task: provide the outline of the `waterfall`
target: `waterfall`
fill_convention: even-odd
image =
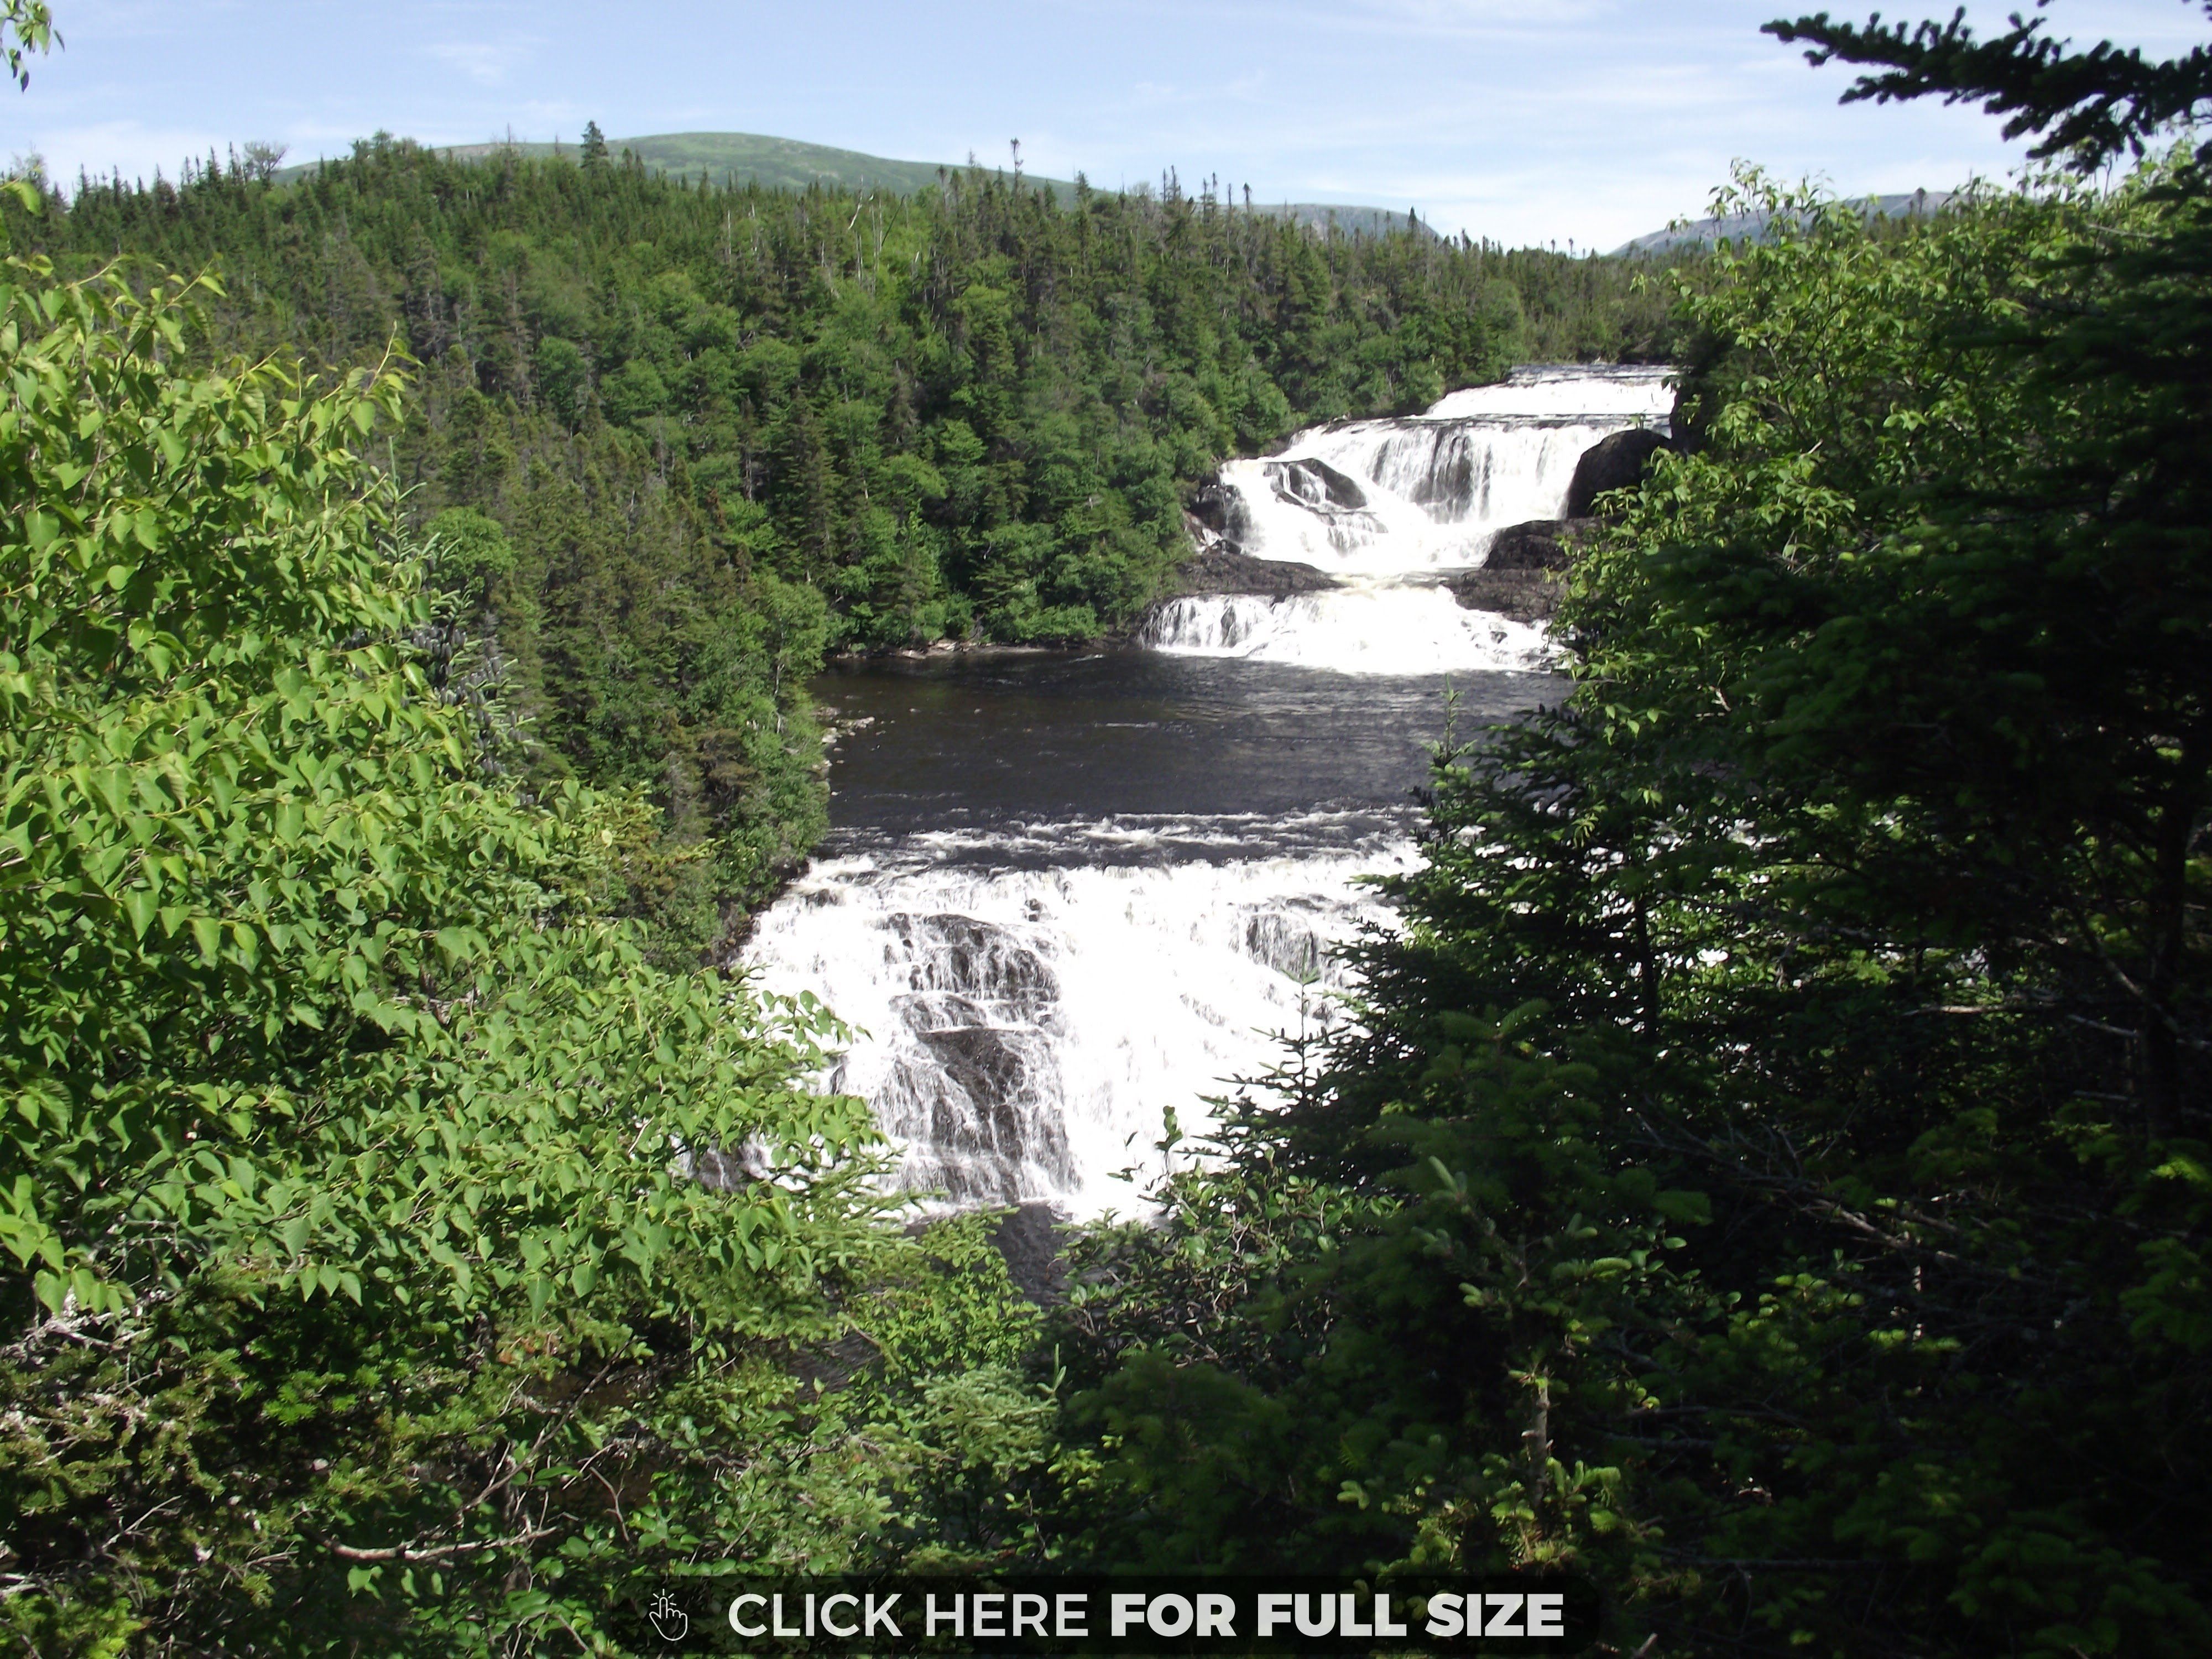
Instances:
[[[1260,1076],[1283,1057],[1279,1038],[1333,1019],[1344,975],[1328,949],[1386,914],[1353,878],[1402,866],[1410,854],[1409,824],[1395,816],[1319,812],[1288,818],[1178,816],[1006,825],[995,831],[878,839],[823,860],[763,915],[746,957],[755,979],[770,992],[813,991],[861,1034],[823,1081],[867,1099],[898,1153],[897,1184],[962,1204],[1043,1200],[1077,1215],[1133,1208],[1169,1108],[1199,1133],[1210,1121],[1201,1097],[1224,1092],[1224,1079]]]
[[[1614,417],[1620,425],[1650,424],[1665,427],[1671,412],[1673,395],[1669,383],[1674,371],[1666,366],[1595,365],[1528,365],[1515,368],[1504,382],[1452,392],[1425,412],[1425,420],[1547,416]]]
[[[1214,490],[1219,535],[1258,558],[1311,564],[1340,580],[1339,589],[1276,600],[1237,593],[1176,599],[1151,618],[1140,638],[1155,648],[1323,665],[1340,672],[1410,674],[1534,665],[1544,659],[1541,635],[1525,624],[1475,611],[1452,617],[1455,602],[1433,584],[1442,574],[1481,565],[1495,532],[1507,526],[1562,516],[1577,464],[1603,437],[1637,426],[1667,430],[1673,395],[1666,368],[1608,366],[1526,366],[1501,384],[1452,392],[1419,416],[1334,423],[1300,431],[1275,455],[1225,463]]]
[[[1340,672],[1421,675],[1474,672],[1508,672],[1542,667],[1550,653],[1540,629],[1496,614],[1463,609],[1443,587],[1376,585],[1278,599],[1246,593],[1176,599],[1156,610],[1140,631],[1139,642],[1154,649],[1185,654],[1243,658],[1329,669]]]
[[[1509,525],[1562,515],[1576,465],[1589,448],[1610,434],[1640,425],[1666,430],[1673,397],[1665,368],[1542,367],[1518,368],[1504,383],[1451,393],[1419,416],[1336,423],[1300,431],[1278,455],[1229,462],[1218,482],[1230,497],[1224,534],[1257,557],[1313,563],[1333,574],[1358,578],[1397,577],[1479,564],[1492,533]]]
[[[1138,1209],[1169,1110],[1194,1135],[1209,1127],[1206,1101],[1284,1062],[1282,1036],[1316,1032],[1342,1015],[1348,971],[1332,948],[1390,920],[1385,902],[1358,878],[1407,867],[1417,854],[1406,792],[1425,775],[1404,708],[1443,708],[1438,675],[1455,673],[1492,718],[1528,706],[1547,689],[1522,673],[1547,661],[1547,639],[1536,627],[1458,605],[1441,578],[1480,562],[1498,528],[1560,514],[1577,461],[1607,434],[1667,418],[1664,370],[1566,368],[1518,370],[1505,384],[1453,393],[1419,417],[1334,424],[1299,433],[1276,455],[1229,463],[1205,501],[1213,530],[1254,557],[1314,563],[1340,585],[1279,598],[1238,592],[1177,599],[1157,609],[1139,635],[1147,653],[1104,653],[1060,666],[948,663],[883,672],[871,712],[839,748],[830,781],[837,830],[814,865],[757,920],[744,967],[766,991],[818,995],[856,1034],[821,1082],[868,1100],[893,1147],[896,1183],[957,1206],[1042,1200],[1078,1216]]]

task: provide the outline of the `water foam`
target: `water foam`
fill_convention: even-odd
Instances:
[[[1141,644],[1177,654],[1239,658],[1364,674],[1412,676],[1542,669],[1551,659],[1552,651],[1543,630],[1495,613],[1465,609],[1443,588],[1374,585],[1280,598],[1240,594],[1194,596],[1175,599],[1156,610],[1139,635]]]
[[[756,979],[772,992],[813,991],[863,1034],[836,1063],[827,1084],[866,1098],[898,1151],[897,1184],[964,1204],[1044,1199],[1078,1216],[1130,1209],[1157,1164],[1164,1110],[1201,1134],[1210,1121],[1201,1100],[1237,1077],[1259,1077],[1284,1057],[1280,1037],[1334,1019],[1345,973],[1329,948],[1389,914],[1356,878],[1407,866],[1413,851],[1403,819],[1345,844],[1271,850],[1261,857],[1190,859],[1190,846],[1221,843],[1228,826],[1165,817],[1140,823],[1011,827],[1010,839],[1031,845],[1060,836],[1072,856],[1153,838],[1167,849],[1165,861],[1007,868],[941,860],[947,850],[906,842],[821,860],[762,917],[746,957]]]
[[[1613,416],[1664,427],[1672,412],[1674,369],[1667,366],[1536,364],[1516,368],[1504,382],[1450,392],[1424,413],[1431,420],[1480,416]]]

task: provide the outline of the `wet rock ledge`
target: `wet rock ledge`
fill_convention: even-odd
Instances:
[[[1531,625],[1548,622],[1555,613],[1576,538],[1596,522],[1586,517],[1559,520],[1540,519],[1508,526],[1496,533],[1483,567],[1445,574],[1441,580],[1462,607],[1500,613]]]
[[[1184,562],[1177,571],[1172,597],[1221,594],[1263,594],[1278,599],[1292,594],[1326,590],[1340,585],[1330,574],[1308,563],[1263,559],[1244,552],[1232,543],[1214,539]]]

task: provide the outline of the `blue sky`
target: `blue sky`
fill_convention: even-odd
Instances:
[[[1845,72],[1817,70],[1756,30],[1784,5],[1729,0],[992,0],[948,5],[921,0],[53,0],[67,49],[36,66],[27,95],[0,88],[0,155],[41,152],[58,179],[88,170],[174,175],[179,158],[255,138],[288,144],[294,160],[334,153],[380,128],[432,143],[575,137],[590,118],[612,136],[699,130],[760,131],[912,160],[1003,161],[1015,137],[1030,171],[1130,184],[1175,166],[1186,183],[1212,173],[1262,198],[1413,204],[1438,228],[1506,241],[1608,247],[1701,207],[1736,157],[1858,192],[1942,188],[2017,165],[1990,119],[1969,108],[1837,106]],[[2053,29],[2083,44],[2107,36],[2166,55],[2202,38],[2203,12],[2181,0],[2052,0]],[[1970,20],[2001,28],[2008,4],[1969,6]]]

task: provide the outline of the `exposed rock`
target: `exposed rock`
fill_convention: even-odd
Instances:
[[[1482,568],[1445,576],[1444,584],[1462,607],[1497,612],[1529,624],[1547,622],[1555,613],[1577,538],[1597,525],[1595,519],[1579,515],[1559,520],[1537,520],[1507,526],[1493,535]]]
[[[898,999],[908,1024],[919,1029],[965,1025],[989,1019],[1009,1019],[1038,1024],[1053,1019],[1061,994],[1057,978],[1043,957],[1009,929],[959,914],[896,914],[889,920],[913,964],[908,975],[911,991]],[[923,1011],[934,1006],[947,1010],[940,1017],[923,1018]]]
[[[1669,419],[1670,446],[1683,454],[1696,453],[1704,447],[1705,437],[1705,406],[1709,400],[1689,376],[1685,375],[1676,392]]]
[[[1331,588],[1339,585],[1334,576],[1307,563],[1263,559],[1247,554],[1231,542],[1211,540],[1182,565],[1176,575],[1175,596],[1225,593],[1258,593],[1277,598]]]
[[[1234,538],[1242,531],[1244,514],[1242,499],[1236,489],[1215,481],[1200,485],[1193,495],[1188,514],[1196,524],[1216,535]]]
[[[1442,581],[1462,607],[1498,613],[1531,625],[1548,621],[1555,612],[1564,583],[1560,572],[1547,569],[1483,568],[1447,574]]]
[[[1320,978],[1326,948],[1311,920],[1300,918],[1300,910],[1310,918],[1313,906],[1301,902],[1286,907],[1268,906],[1249,912],[1245,925],[1245,954],[1293,980],[1308,981]]]
[[[1022,1202],[999,1219],[993,1231],[993,1240],[1006,1265],[1008,1273],[1017,1289],[1031,1303],[1048,1307],[1065,1300],[1067,1276],[1063,1243],[1059,1230],[1060,1218],[1050,1205],[1036,1200]]]
[[[942,1146],[965,1144],[963,1150],[977,1151],[976,1140],[988,1137],[988,1150],[1009,1159],[1018,1159],[1027,1149],[1024,1145],[1029,1127],[1017,1104],[1030,1075],[1031,1057],[1020,1039],[1024,1034],[998,1026],[945,1027],[917,1034],[933,1054],[947,1079],[959,1088],[974,1108],[974,1119],[953,1111],[949,1102],[939,1101],[932,1127]]]
[[[733,1192],[770,1178],[772,1172],[766,1160],[764,1150],[757,1144],[749,1143],[742,1146],[699,1149],[691,1154],[691,1175],[701,1185],[712,1191]]]
[[[904,1127],[928,1151],[927,1185],[942,1188],[955,1202],[1007,1200],[1018,1198],[1022,1165],[1033,1164],[1057,1183],[1073,1183],[1074,1164],[1063,1120],[1038,1108],[1058,1091],[1057,1062],[1046,1034],[1022,1027],[970,1025],[915,1032],[927,1061],[902,1055],[894,1059],[885,1092],[920,1108],[924,1123]]]
[[[1321,510],[1357,510],[1367,507],[1366,495],[1355,479],[1317,458],[1303,457],[1290,460],[1265,462],[1263,469],[1281,499],[1297,505]]]
[[[1506,526],[1493,534],[1483,568],[1492,571],[1559,569],[1570,563],[1571,539],[1595,522],[1589,518],[1570,518],[1565,520],[1537,520]]]
[[[1638,484],[1652,454],[1668,445],[1666,437],[1652,428],[1636,428],[1610,434],[1586,451],[1579,460],[1568,491],[1566,515],[1570,520],[1591,516],[1595,498],[1605,492]]]

